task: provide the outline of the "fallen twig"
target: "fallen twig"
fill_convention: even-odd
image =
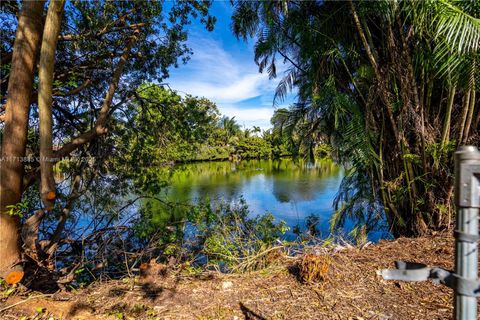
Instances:
[[[8,306],[1,309],[0,308],[0,313],[10,309],[16,306],[31,300],[39,298],[47,297],[51,297],[54,295],[52,294],[40,294],[42,295],[32,296],[28,297],[28,298],[13,304]]]

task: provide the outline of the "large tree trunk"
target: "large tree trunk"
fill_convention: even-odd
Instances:
[[[46,211],[50,211],[53,207],[56,196],[55,191],[55,184],[53,172],[52,147],[52,129],[53,125],[52,114],[52,91],[54,72],[55,54],[58,36],[60,32],[61,22],[63,14],[64,0],[52,0],[49,5],[47,16],[44,29],[40,54],[39,73],[38,99],[40,128],[40,161],[41,179],[40,194]]]
[[[42,20],[44,1],[24,1],[19,19],[13,50],[12,61],[8,86],[8,91],[2,147],[2,158],[0,172],[0,276],[12,282],[19,282],[23,276],[21,265],[20,234],[20,216],[8,214],[11,207],[19,202],[21,198],[24,169],[21,157],[25,156],[27,137],[30,101],[32,90],[35,64],[40,45],[40,40],[42,33]]]

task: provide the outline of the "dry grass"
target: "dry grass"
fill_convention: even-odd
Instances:
[[[172,274],[139,282],[132,288],[127,281],[112,281],[94,284],[85,289],[76,292],[60,293],[49,299],[32,300],[17,306],[0,315],[1,319],[15,319],[21,316],[34,317],[37,308],[44,308],[46,317],[52,315],[62,319],[303,319],[452,319],[452,291],[446,287],[428,282],[414,283],[384,281],[376,274],[379,269],[393,267],[394,260],[415,261],[451,269],[453,261],[453,239],[449,236],[442,234],[427,238],[408,239],[402,238],[391,242],[385,241],[362,249],[351,248],[336,252],[332,250],[321,255],[313,254],[295,259],[285,259],[272,268],[245,274],[233,274],[207,273],[194,277],[176,276]],[[305,284],[299,282],[296,274],[292,274],[294,266],[305,267]],[[2,305],[10,305],[26,298],[18,296],[7,299]]]
[[[304,283],[308,284],[325,281],[332,261],[332,257],[326,255],[305,254],[298,264],[299,279]]]

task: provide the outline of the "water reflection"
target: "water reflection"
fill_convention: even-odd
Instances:
[[[195,203],[207,199],[231,202],[243,197],[248,205],[252,215],[256,215],[271,212],[278,219],[285,220],[292,230],[296,225],[305,230],[305,218],[311,215],[317,216],[319,220],[317,226],[321,234],[327,234],[329,227],[328,222],[333,210],[332,203],[343,176],[343,169],[331,161],[327,160],[317,161],[314,165],[308,164],[301,160],[287,159],[278,160],[248,160],[237,163],[231,162],[205,162],[180,165],[175,168],[170,177],[171,186],[165,189],[160,196],[164,200],[176,202]],[[158,202],[153,209],[155,222],[177,220],[182,218],[182,207],[160,209]]]

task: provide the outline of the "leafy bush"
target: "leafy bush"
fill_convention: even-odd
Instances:
[[[278,256],[278,251],[274,246],[275,241],[281,238],[288,229],[284,221],[277,222],[271,213],[250,218],[250,212],[243,198],[236,203],[229,203],[221,202],[215,205],[207,200],[203,203],[188,207],[187,214],[181,224],[170,219],[163,220],[155,219],[155,214],[146,211],[154,209],[152,205],[146,206],[142,217],[136,227],[138,237],[144,239],[156,237],[156,245],[162,250],[161,254],[165,257],[171,255],[180,256],[184,259],[194,259],[200,255],[207,264],[218,265],[226,271],[241,271],[261,268],[266,266]]]
[[[315,145],[314,151],[315,157],[320,159],[325,158],[331,158],[332,156],[332,149],[331,145],[322,143]]]
[[[258,137],[246,137],[244,138],[240,138],[235,147],[235,153],[243,159],[256,158],[267,158],[271,156],[272,152],[272,148],[270,144],[262,138]]]
[[[251,218],[249,217],[249,209],[242,198],[239,203],[233,206],[228,204],[223,203],[213,210],[214,214],[215,220],[203,229],[204,242],[203,253],[209,258],[209,262],[217,264],[225,264],[229,267],[234,268],[239,265],[258,255],[272,247],[275,240],[279,239],[288,229],[283,221],[277,223],[271,213]]]

